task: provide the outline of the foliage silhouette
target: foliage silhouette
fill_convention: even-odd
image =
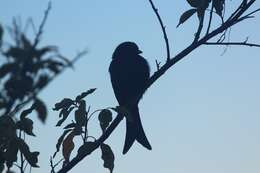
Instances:
[[[9,31],[14,44],[7,43],[4,41],[5,31],[2,25],[0,25],[0,55],[3,60],[0,66],[0,81],[1,85],[0,102],[0,172],[4,171],[6,165],[7,169],[7,172],[11,172],[11,167],[14,165],[20,169],[20,172],[24,172],[28,163],[31,167],[38,167],[38,158],[39,152],[31,152],[29,146],[25,140],[25,135],[36,136],[33,132],[33,121],[27,117],[32,111],[36,111],[40,121],[44,123],[47,117],[47,108],[44,101],[39,98],[38,94],[57,76],[67,68],[72,66],[75,61],[85,53],[83,52],[80,54],[72,61],[63,56],[58,50],[58,47],[49,45],[41,47],[39,45],[43,31],[44,26],[51,8],[51,2],[48,7],[34,39],[29,39],[16,19],[13,19],[13,26],[8,28]],[[33,103],[31,107],[21,112],[19,118],[15,115],[19,113],[19,111],[29,103]],[[16,164],[18,157],[18,150],[20,154],[20,165]]]

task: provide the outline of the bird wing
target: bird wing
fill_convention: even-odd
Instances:
[[[144,87],[145,87],[146,83],[149,78],[149,67],[145,59],[140,56],[136,58],[130,57],[131,58],[126,57],[125,59],[114,59],[111,63],[109,69],[111,77],[111,81],[114,91],[116,97],[120,105],[124,105],[132,101],[142,92]]]

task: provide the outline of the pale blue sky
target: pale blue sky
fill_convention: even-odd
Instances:
[[[260,173],[260,77],[260,61],[259,48],[239,47],[230,47],[226,53],[221,57],[224,47],[215,47],[203,46],[192,53],[170,70],[148,90],[140,104],[140,110],[144,127],[153,148],[152,152],[148,151],[136,143],[127,155],[122,155],[122,151],[125,132],[125,125],[123,121],[108,140],[116,156],[114,173],[146,172],[153,173],[163,172],[184,173]],[[90,52],[76,64],[76,71],[68,70],[42,92],[41,96],[48,104],[49,108],[53,107],[54,103],[65,97],[74,97],[79,93],[93,87],[99,88],[95,94],[88,98],[88,102],[94,109],[117,105],[109,79],[108,68],[114,48],[120,43],[128,40],[135,41],[143,51],[143,55],[149,62],[153,72],[155,68],[155,58],[164,62],[165,51],[164,42],[160,28],[147,0],[115,0],[105,1],[97,0],[87,1],[81,0],[73,1],[55,0],[52,5],[52,9],[45,27],[42,45],[49,44],[54,44],[60,47],[61,52],[69,57],[73,57],[77,51],[87,48]],[[195,17],[176,30],[179,16],[190,7],[185,1],[175,1],[166,0],[155,2],[166,25],[173,56],[184,48],[193,38],[197,22]],[[59,115],[50,109],[46,126],[36,122],[37,128],[35,132],[38,138],[29,138],[34,150],[41,150],[39,169],[33,169],[33,172],[41,173],[50,172],[49,157],[55,150],[56,139],[62,132],[55,127]],[[0,10],[0,21],[5,25],[10,25],[13,16],[21,16],[24,22],[28,17],[33,17],[36,25],[38,26],[49,1],[43,0],[2,0]],[[250,41],[260,43],[260,14],[257,18],[246,21],[232,28],[230,39],[236,41],[243,41],[248,35]],[[100,158],[100,151],[95,151],[92,155],[81,162],[70,172],[109,172],[102,167],[103,162]],[[100,132],[97,122],[93,121],[90,130],[97,136]],[[255,5],[260,8],[259,0]],[[230,3],[236,3],[233,1],[226,1]]]

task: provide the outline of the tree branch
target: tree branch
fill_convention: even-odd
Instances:
[[[240,45],[244,46],[255,47],[260,47],[260,45],[258,44],[243,42],[207,42],[203,44],[206,45],[224,45],[222,46],[227,45],[239,45],[242,46]]]
[[[165,27],[166,28],[164,25],[159,13],[158,14],[158,10],[155,6],[152,0],[149,0],[150,4],[151,4],[152,8],[156,15],[161,27],[163,33],[166,46],[167,56],[167,61],[171,60],[170,59],[170,55],[171,57],[170,52],[170,48],[167,35],[166,31]]]

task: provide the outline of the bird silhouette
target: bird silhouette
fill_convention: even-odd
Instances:
[[[142,53],[134,42],[123,42],[116,48],[112,56],[112,60],[109,69],[112,86],[117,100],[120,106],[124,106],[129,113],[130,118],[126,118],[126,134],[124,146],[123,150],[123,154],[126,154],[133,144],[135,140],[145,147],[150,150],[152,149],[143,129],[138,108],[138,104],[145,88],[147,82],[150,76],[150,71],[148,63],[140,54]]]

